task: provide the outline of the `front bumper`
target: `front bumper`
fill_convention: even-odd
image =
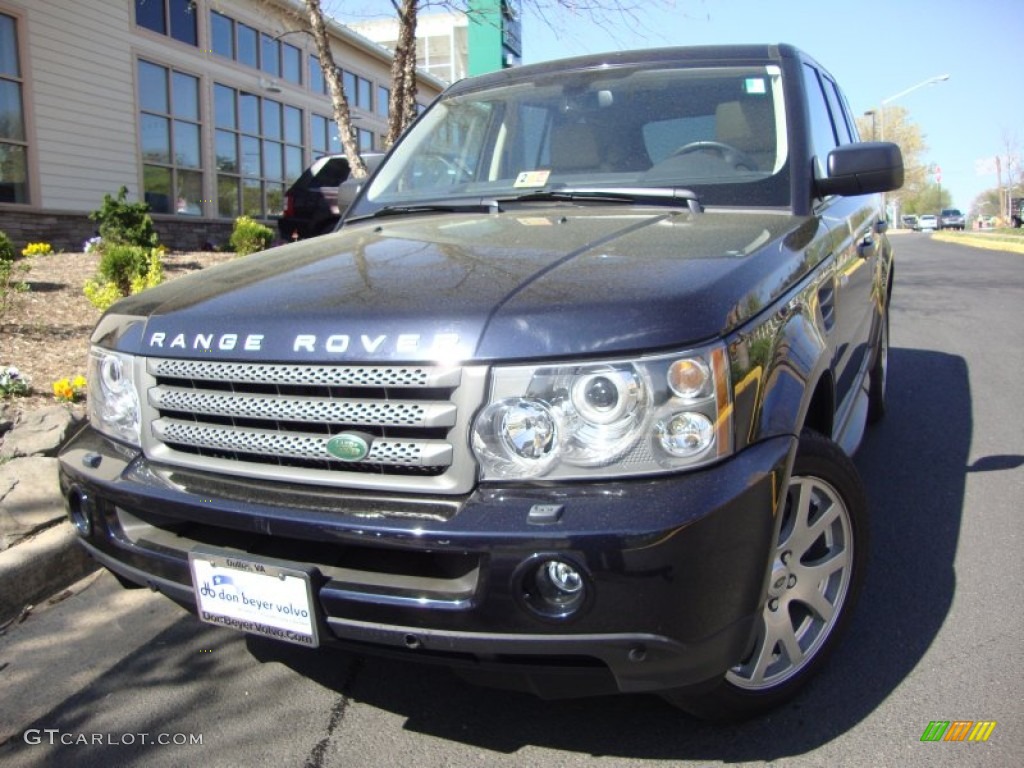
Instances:
[[[347,492],[238,479],[156,465],[86,427],[66,447],[60,457],[60,486],[83,536],[81,541],[98,561],[128,581],[149,586],[196,610],[187,554],[193,549],[214,548],[301,565],[312,571],[321,643],[402,654],[474,670],[499,683],[524,687],[510,680],[531,679],[526,687],[546,695],[562,695],[559,679],[575,691],[649,691],[690,686],[720,677],[749,647],[760,610],[775,523],[796,446],[795,438],[784,437],[758,443],[723,463],[695,472],[626,482],[483,486],[464,497],[421,497]],[[527,598],[529,577],[539,561],[553,557],[568,561],[583,572],[587,597],[580,609],[561,619],[539,614]],[[588,687],[579,681],[583,675],[596,681]]]

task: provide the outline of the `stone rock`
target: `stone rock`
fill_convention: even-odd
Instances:
[[[63,500],[60,493],[58,475],[58,462],[56,458],[42,457],[23,457],[15,459],[0,466],[0,551],[7,549],[27,537],[60,521],[65,517]]]
[[[59,448],[76,428],[84,421],[84,415],[81,409],[75,409],[62,405],[55,405],[33,411],[24,415],[14,427],[4,435],[3,443],[0,447],[0,460],[38,455],[55,456]]]
[[[15,421],[15,411],[11,406],[4,404],[0,404],[0,437],[13,428]]]

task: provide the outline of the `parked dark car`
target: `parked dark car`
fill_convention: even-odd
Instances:
[[[356,180],[350,178],[349,161],[343,153],[319,157],[294,183],[286,192],[284,211],[278,222],[278,228],[281,238],[288,241],[309,238],[332,231],[358,190],[358,184],[346,183]],[[361,156],[371,175],[383,158],[384,153],[369,152]]]
[[[84,547],[126,582],[151,587],[191,608],[201,620],[307,647],[332,646],[444,663],[480,679],[550,696],[656,692],[680,707],[711,718],[747,717],[787,701],[821,668],[849,625],[869,560],[869,507],[853,456],[868,425],[886,414],[890,300],[895,272],[880,193],[903,184],[899,146],[859,140],[854,116],[835,80],[817,61],[790,45],[749,45],[614,52],[507,69],[454,83],[419,117],[360,191],[335,232],[219,266],[215,280],[197,272],[120,301],[101,319],[90,341],[89,424],[66,444],[59,459],[63,496]],[[857,699],[860,682],[835,675],[828,700]]]

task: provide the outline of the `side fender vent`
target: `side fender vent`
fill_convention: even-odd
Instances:
[[[833,283],[830,282],[818,290],[818,303],[822,318],[824,328],[826,332],[831,332],[835,322],[835,289]]]

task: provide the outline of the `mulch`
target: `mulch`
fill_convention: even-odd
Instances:
[[[27,411],[57,403],[51,386],[58,380],[85,374],[89,336],[102,313],[87,300],[83,291],[84,282],[96,275],[100,255],[93,253],[56,253],[31,258],[29,272],[17,277],[27,285],[27,290],[13,295],[6,312],[0,316],[0,367],[14,366],[28,379],[31,389],[30,395],[0,401],[0,407],[7,406],[8,415],[13,411]],[[164,254],[165,280],[170,280],[235,257],[233,253],[207,252],[185,252]]]

